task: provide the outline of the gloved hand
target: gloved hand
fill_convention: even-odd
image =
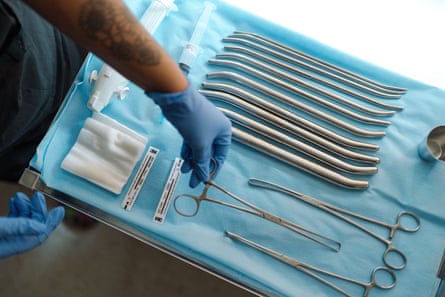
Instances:
[[[201,182],[207,182],[209,179],[209,172],[214,169],[210,158],[216,159],[217,167],[215,171],[214,177],[222,166],[230,148],[231,138],[231,122],[220,110],[189,84],[188,88],[184,92],[176,93],[168,93],[146,92],[146,95],[152,98],[160,107],[165,117],[172,123],[182,136],[184,140],[181,150],[181,156],[184,160],[181,170],[184,174],[193,169],[189,183],[190,187],[194,188]]]
[[[18,193],[9,200],[9,212],[8,217],[0,217],[0,258],[4,258],[10,256],[29,250],[37,246],[46,240],[51,232],[59,225],[63,218],[65,213],[64,208],[60,206],[53,209],[48,213],[45,199],[42,193],[36,192],[33,196],[31,201],[24,193]]]

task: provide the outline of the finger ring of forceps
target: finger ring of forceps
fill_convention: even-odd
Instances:
[[[233,239],[237,240],[260,251],[281,261],[286,264],[291,266],[297,269],[339,292],[345,296],[352,297],[350,294],[319,275],[322,274],[341,280],[364,287],[365,291],[362,297],[368,297],[370,291],[373,287],[377,287],[381,289],[390,289],[395,286],[397,281],[395,273],[387,267],[376,267],[373,271],[371,277],[371,281],[368,283],[350,278],[304,263],[278,252],[251,241],[231,232],[225,231],[226,235]],[[388,284],[381,283],[377,278],[377,273],[386,273],[391,280]]]
[[[274,183],[254,178],[250,178],[249,183],[250,185],[273,190],[284,193],[309,204],[326,212],[352,225],[382,242],[387,246],[383,256],[384,263],[393,270],[400,270],[406,267],[407,261],[406,255],[392,244],[393,239],[397,230],[408,232],[415,232],[419,230],[421,225],[420,218],[414,213],[406,211],[403,211],[398,214],[395,224],[390,224],[360,215],[324,202]],[[390,230],[390,234],[387,239],[371,231],[347,216],[348,216],[380,226],[388,228]],[[402,261],[401,265],[392,264],[389,259],[390,254],[397,254]],[[415,223],[415,227],[407,227],[402,225],[402,217],[409,218]]]
[[[258,207],[251,203],[244,200],[215,183],[212,178],[217,168],[216,160],[212,159],[213,168],[210,174],[210,178],[205,184],[204,188],[200,195],[185,194],[181,194],[175,197],[173,205],[176,212],[181,215],[187,217],[193,217],[199,212],[201,201],[207,201],[245,212],[259,217],[286,228],[300,235],[332,250],[338,252],[341,247],[341,243],[335,240],[289,221],[274,214],[268,212]],[[208,196],[209,187],[213,187],[245,206],[245,207],[222,201]]]

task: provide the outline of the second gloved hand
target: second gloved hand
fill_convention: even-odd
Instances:
[[[208,181],[211,168],[211,158],[215,158],[217,165],[215,175],[222,165],[228,153],[231,142],[231,124],[229,119],[206,98],[196,90],[193,86],[189,85],[187,89],[183,92],[177,93],[169,93],[147,92],[146,94],[154,100],[160,107],[165,117],[172,123],[182,136],[184,140],[181,152],[181,157],[185,160],[181,171],[185,173],[193,170],[189,184],[192,188],[196,187],[199,183]]]
[[[53,209],[48,213],[45,199],[42,193],[36,192],[31,201],[24,193],[17,193],[9,202],[9,212],[8,217],[0,217],[0,259],[27,251],[39,245],[48,238],[49,234],[60,224],[64,216],[64,208],[60,206]]]

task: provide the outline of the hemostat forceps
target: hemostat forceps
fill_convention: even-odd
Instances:
[[[373,271],[371,277],[371,281],[367,283],[353,279],[337,274],[333,273],[299,261],[283,254],[270,249],[251,241],[231,232],[226,231],[226,235],[256,249],[277,259],[303,272],[346,296],[351,297],[353,296],[320,276],[316,272],[364,287],[365,291],[363,297],[369,296],[369,292],[374,286],[382,289],[388,289],[393,288],[396,284],[396,277],[395,273],[386,267],[376,267]],[[378,281],[376,276],[378,272],[385,272],[391,277],[391,282],[387,284],[382,284]]]
[[[407,261],[405,254],[393,246],[392,242],[397,230],[401,230],[407,232],[415,232],[419,230],[420,226],[420,218],[415,214],[411,212],[403,211],[398,214],[395,224],[390,224],[360,215],[321,201],[284,187],[277,184],[255,178],[251,178],[248,183],[251,185],[273,190],[284,193],[307,203],[343,220],[384,243],[387,247],[384,253],[383,258],[385,264],[392,269],[399,270],[405,268]],[[380,226],[388,228],[390,230],[390,234],[387,239],[384,238],[375,233],[348,217],[346,215]],[[391,264],[387,256],[392,253],[399,255],[402,261],[400,265]],[[415,227],[406,227],[402,225],[402,217],[410,217],[415,223]]]
[[[188,217],[195,216],[198,212],[202,201],[207,201],[233,208],[262,218],[272,222],[288,229],[320,244],[334,251],[338,252],[341,246],[340,242],[334,240],[282,218],[263,210],[256,206],[242,199],[226,190],[212,180],[213,175],[216,170],[216,163],[214,160],[214,167],[210,175],[209,181],[207,181],[201,194],[200,195],[182,194],[178,195],[174,200],[174,208],[178,214]],[[208,191],[212,186],[247,207],[244,207],[229,203],[209,197],[208,196]],[[321,239],[318,239],[308,234],[315,235]],[[331,243],[329,244],[321,240],[322,239]],[[190,201],[185,201],[187,199]]]

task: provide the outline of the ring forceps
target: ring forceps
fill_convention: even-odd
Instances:
[[[411,212],[403,211],[398,214],[395,224],[390,224],[360,215],[321,201],[284,187],[277,184],[254,178],[249,179],[249,184],[251,185],[273,190],[287,194],[324,211],[352,225],[382,242],[387,246],[383,256],[384,263],[389,267],[395,270],[400,270],[406,267],[407,261],[405,254],[393,246],[392,242],[397,230],[408,232],[417,232],[420,228],[420,218],[415,214]],[[390,231],[390,236],[386,239],[375,233],[345,215],[380,226],[388,228]],[[392,264],[388,258],[390,254],[395,254],[399,256],[402,261],[401,265]],[[415,227],[407,227],[402,225],[402,219],[403,217],[412,219],[415,223]]]
[[[209,179],[205,184],[203,191],[200,195],[182,194],[175,197],[174,202],[174,209],[179,214],[186,217],[194,217],[198,212],[202,201],[206,201],[229,207],[257,216],[281,226],[286,228],[326,247],[337,252],[341,249],[341,243],[301,226],[268,212],[244,200],[215,183],[212,179],[213,176],[216,171],[216,161],[212,160],[214,166]],[[236,205],[212,198],[208,196],[209,187],[214,187],[246,207]],[[314,235],[321,239],[314,238],[315,237],[308,234]],[[325,242],[331,242],[329,244]]]
[[[376,267],[373,271],[371,277],[371,281],[367,283],[353,279],[337,274],[333,273],[299,261],[283,254],[270,249],[251,241],[231,232],[225,231],[226,235],[256,249],[277,259],[303,272],[346,296],[351,297],[353,296],[320,276],[316,272],[364,287],[365,291],[362,297],[368,297],[370,291],[374,286],[382,289],[392,289],[396,284],[396,276],[394,272],[386,267]],[[376,276],[378,272],[388,274],[391,279],[390,283],[386,284],[383,284],[378,281]]]

